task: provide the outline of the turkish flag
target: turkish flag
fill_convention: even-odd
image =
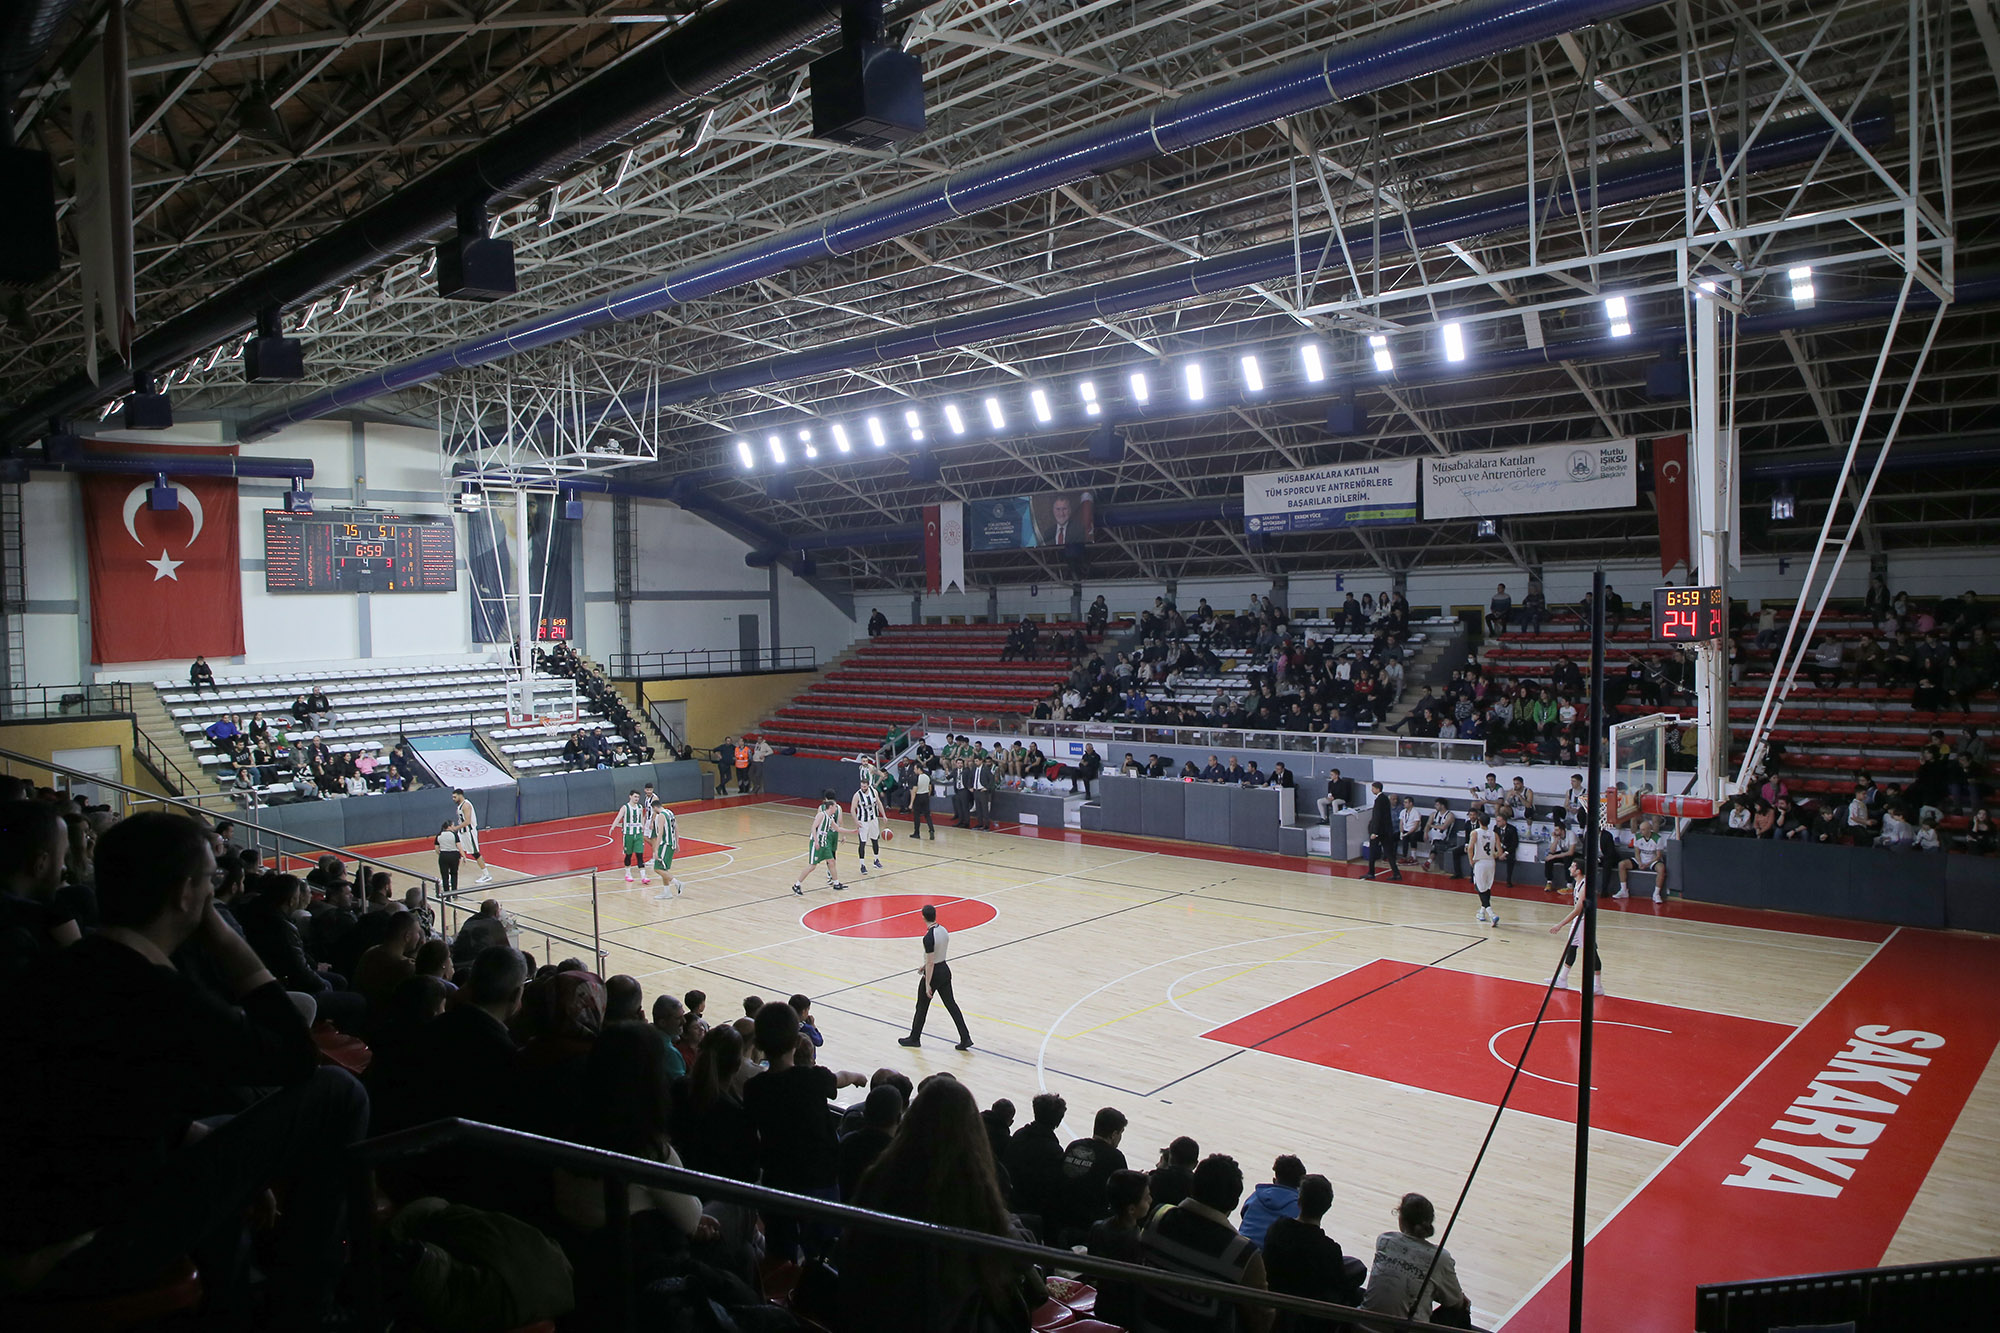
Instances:
[[[942,576],[941,505],[933,504],[924,507],[924,544],[926,591],[930,593],[940,593],[942,586]]]
[[[178,477],[168,474],[180,502],[173,511],[154,511],[148,501],[154,478],[145,475],[85,474],[82,478],[88,558],[93,663],[101,664],[186,659],[199,655],[230,657],[244,653],[240,568],[237,483],[234,478]]]
[[[1692,567],[1689,516],[1688,452],[1686,435],[1654,439],[1651,443],[1651,453],[1655,500],[1659,523],[1661,568],[1663,574],[1670,572],[1678,563]]]

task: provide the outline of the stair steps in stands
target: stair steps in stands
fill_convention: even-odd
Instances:
[[[191,797],[195,795],[220,794],[224,788],[204,768],[186,742],[176,721],[171,717],[155,686],[147,682],[134,682],[131,688],[135,723],[153,745],[186,776],[193,790],[183,794]]]

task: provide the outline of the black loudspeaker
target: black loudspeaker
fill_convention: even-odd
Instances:
[[[0,192],[9,202],[0,211],[0,285],[25,286],[39,283],[55,275],[60,266],[60,248],[56,209],[56,192],[53,160],[48,154],[20,148],[0,148]]]
[[[264,335],[251,338],[245,344],[243,358],[245,378],[251,382],[294,382],[303,379],[303,354],[300,340]]]
[[[1368,430],[1369,416],[1354,397],[1333,402],[1329,407],[1326,422],[1328,432],[1335,436],[1350,437],[1362,435]]]
[[[437,292],[444,298],[487,302],[513,295],[517,290],[512,242],[501,238],[459,235],[437,247]]]
[[[1685,400],[1689,394],[1688,368],[1685,361],[1668,358],[1663,358],[1648,365],[1645,371],[1645,389],[1648,396],[1656,400]]]
[[[1092,462],[1104,465],[1117,464],[1123,460],[1125,451],[1125,440],[1110,423],[1103,423],[1093,429],[1087,440],[1088,457]]]
[[[814,138],[867,149],[880,149],[922,133],[925,121],[921,66],[917,59],[893,46],[870,41],[847,46],[810,64]]]
[[[129,430],[165,430],[173,427],[174,421],[170,400],[165,392],[142,392],[136,390],[126,398],[123,413],[123,427]]]

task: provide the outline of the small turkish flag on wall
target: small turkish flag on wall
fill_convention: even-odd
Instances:
[[[89,565],[92,661],[98,664],[188,659],[197,655],[234,656],[244,652],[241,592],[237,483],[233,478],[168,478],[180,501],[174,510],[153,510],[148,501],[154,479],[138,475],[86,474],[82,480]]]

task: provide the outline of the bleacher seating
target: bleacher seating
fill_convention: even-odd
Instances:
[[[794,746],[800,755],[835,758],[876,750],[888,730],[909,727],[927,712],[967,717],[1003,714],[1025,715],[1067,677],[1071,664],[1066,648],[1052,652],[1052,640],[1082,627],[1080,623],[1058,622],[1042,625],[1038,661],[1000,661],[1011,624],[892,626],[878,637],[862,641],[848,658],[766,720],[756,732],[776,746]]]
[[[1851,658],[1844,658],[1839,678],[1816,685],[1802,668],[1771,736],[1776,771],[1796,796],[1846,797],[1861,774],[1881,783],[1907,783],[1920,769],[1920,751],[1934,729],[1943,729],[1954,744],[1960,728],[1972,726],[1987,734],[2000,727],[2000,696],[1987,689],[1974,695],[1971,708],[1919,712],[1912,706],[1910,685],[1881,686],[1871,673],[1867,684],[1856,683]],[[1587,666],[1589,635],[1572,620],[1546,623],[1537,634],[1514,629],[1490,641],[1481,661],[1496,677],[1546,684],[1560,657]],[[1732,738],[1738,754],[1747,742],[1770,681],[1775,646],[1757,648],[1755,616],[1736,634],[1736,680],[1730,692],[1729,715]],[[1633,657],[1656,665],[1677,655],[1679,650],[1652,644],[1642,621],[1629,618],[1607,645],[1607,668],[1615,677]],[[1889,637],[1852,609],[1829,609],[1814,629],[1813,640],[1840,640],[1848,654],[1863,640]],[[1626,717],[1660,710],[1643,702],[1620,703],[1614,711]],[[1775,626],[1780,644],[1795,608],[1780,608]],[[1968,821],[1956,813],[1941,821],[1941,827],[1957,831]],[[1668,711],[1692,712],[1692,703],[1666,706]],[[1989,792],[1988,806],[2000,810]]]
[[[499,659],[408,667],[227,675],[217,672],[215,690],[196,690],[183,681],[154,681],[160,700],[200,764],[226,788],[234,787],[234,774],[228,756],[209,739],[205,728],[231,713],[246,730],[253,716],[262,713],[276,737],[290,744],[322,739],[333,754],[369,752],[383,759],[397,737],[461,733],[475,727],[490,730],[513,767],[526,771],[562,766],[561,748],[575,727],[507,728],[506,685],[511,669]],[[294,698],[317,687],[333,706],[330,724],[317,727],[300,726],[289,710]],[[266,795],[292,789],[289,777],[267,770]],[[581,725],[592,725],[596,715],[584,699]]]

